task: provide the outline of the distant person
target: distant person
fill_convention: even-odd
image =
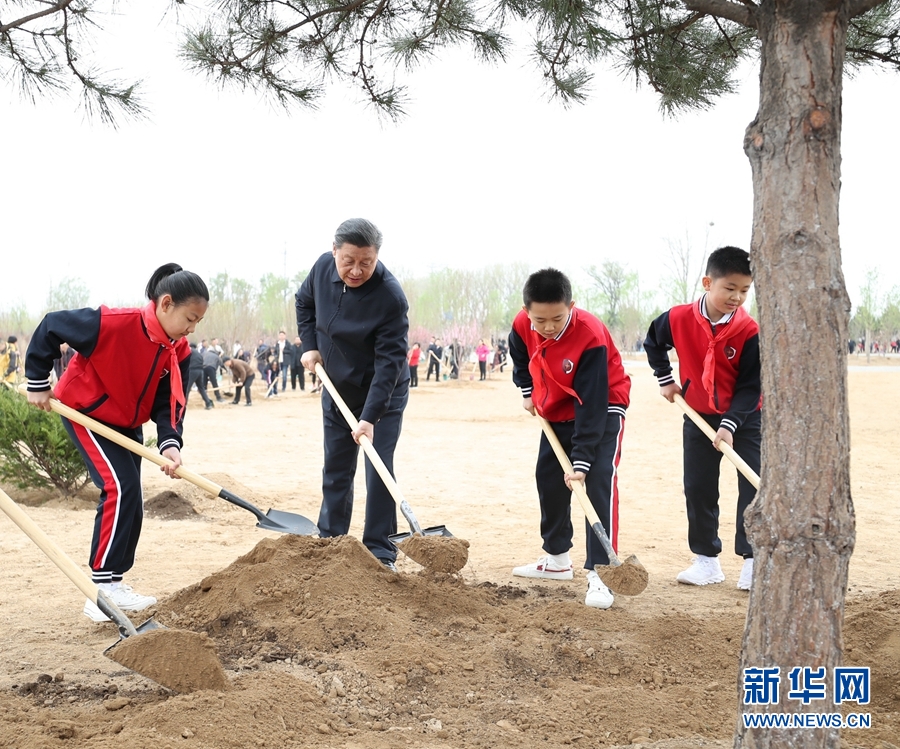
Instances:
[[[487,360],[491,351],[490,347],[486,344],[485,340],[481,339],[475,351],[479,367],[479,381],[484,381],[487,377]]]
[[[459,377],[460,368],[460,361],[463,355],[463,350],[457,339],[454,338],[452,343],[449,347],[449,361],[450,371],[449,378],[456,381]]]
[[[265,382],[267,387],[266,398],[278,396],[279,364],[274,353],[269,355],[267,362],[265,373]]]
[[[290,366],[292,390],[296,390],[298,381],[299,381],[299,389],[305,392],[305,369],[302,365],[301,359],[302,355],[302,342],[300,336],[296,336],[291,349],[291,357]]]
[[[252,405],[251,390],[251,386],[255,378],[255,373],[248,363],[236,358],[226,358],[223,362],[224,366],[231,371],[232,380],[235,385],[235,392],[234,399],[231,401],[232,405],[238,405],[240,402],[241,391],[243,387],[247,407]]]
[[[61,379],[73,357],[76,352],[64,341],[60,346],[60,356],[54,360],[53,366],[53,370],[57,380]]]
[[[407,355],[410,377],[410,388],[414,388],[418,387],[418,368],[421,356],[421,348],[419,343],[415,342]]]
[[[324,538],[348,534],[353,506],[353,489],[360,438],[367,436],[389,471],[393,472],[393,457],[401,429],[403,413],[409,399],[409,369],[407,365],[408,303],[400,284],[378,258],[383,236],[376,226],[366,219],[348,219],[337,228],[331,252],[321,255],[296,293],[297,322],[303,348],[302,363],[311,371],[320,363],[359,423],[353,431],[326,389],[322,394],[324,442],[323,499],[317,524]],[[366,507],[362,542],[387,569],[395,571],[396,548],[389,538],[397,529],[395,501],[370,462],[366,460]]]
[[[189,373],[185,390],[187,399],[189,399],[191,390],[195,385],[205,405],[206,410],[214,409],[214,404],[206,392],[205,383],[204,367],[203,363],[204,359],[196,344],[190,342],[190,350]]]
[[[281,387],[282,391],[286,390],[288,368],[289,368],[291,360],[292,347],[291,343],[287,341],[285,330],[280,330],[278,334],[278,338],[275,344],[275,358],[277,362],[281,380]]]
[[[217,378],[219,369],[222,364],[221,356],[214,346],[210,345],[203,355],[203,373],[204,371],[203,387],[206,391],[210,385],[217,402],[223,403],[225,399],[221,395]]]
[[[7,339],[7,345],[5,354],[6,362],[6,366],[0,374],[2,381],[14,385],[16,384],[20,367],[19,353],[17,346],[17,337],[14,335],[9,335]]]
[[[615,551],[618,538],[618,473],[626,409],[630,402],[630,382],[618,351],[605,325],[590,313],[575,307],[569,278],[556,269],[546,268],[529,275],[523,290],[524,309],[515,317],[509,337],[509,350],[513,363],[513,381],[522,391],[524,409],[547,419],[572,462],[573,473],[565,474],[546,436],[542,432],[535,474],[541,510],[540,530],[545,554],[537,562],[513,568],[514,576],[561,580],[574,578],[569,551],[572,547],[571,494],[574,482],[581,482],[606,531]],[[613,603],[613,596],[594,569],[596,565],[610,565],[608,556],[587,521],[585,525],[587,583],[586,606],[607,610]]]
[[[691,566],[677,575],[678,582],[693,585],[715,584],[726,580],[718,557],[723,548],[719,535],[719,506],[720,442],[729,445],[758,475],[760,471],[761,433],[761,382],[758,326],[742,306],[753,282],[749,253],[734,247],[721,247],[710,254],[702,283],[705,294],[693,303],[673,307],[652,322],[643,346],[659,384],[661,395],[672,403],[677,393],[717,432],[713,444],[686,415],[683,422],[684,488],[687,510],[689,547],[696,556]],[[749,591],[753,575],[753,550],[745,534],[744,513],[756,495],[755,487],[738,471],[738,497],[734,550],[744,561],[736,587]],[[680,387],[675,380],[668,353],[673,347],[678,353]]]
[[[440,371],[443,354],[443,349],[440,338],[435,338],[429,346],[427,350],[428,364],[426,375],[426,382],[430,379],[431,373],[434,372],[436,381],[440,381]]]
[[[254,355],[257,363],[257,368],[262,379],[265,380],[265,374],[268,363],[268,358],[270,354],[270,347],[260,338]]]
[[[51,396],[143,445],[142,425],[151,418],[156,425],[158,451],[170,461],[160,469],[172,479],[181,463],[182,427],[186,402],[185,384],[189,374],[190,349],[187,338],[207,312],[209,294],[203,279],[171,262],[155,270],[146,287],[149,303],[142,308],[112,309],[106,307],[48,312],[34,333],[26,357],[29,403],[49,412]],[[133,567],[142,525],[143,503],[140,472],[141,458],[125,448],[64,418],[63,424],[81,454],[93,480],[101,491],[95,518],[89,561],[92,579],[122,610],[140,611],[156,603],[156,597],[141,595],[124,583],[124,577]],[[53,393],[50,388],[49,375],[63,340],[77,352]],[[95,622],[109,620],[90,598],[82,611]]]

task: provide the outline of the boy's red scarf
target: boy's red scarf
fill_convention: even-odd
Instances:
[[[708,339],[708,347],[703,361],[702,384],[708,396],[708,404],[713,413],[719,412],[714,402],[715,384],[715,348],[718,343],[723,342],[737,334],[753,321],[749,315],[743,307],[738,307],[729,323],[715,326],[717,332],[713,335],[711,321],[702,314],[699,303],[695,303],[692,307],[695,318],[707,335]]]
[[[538,367],[543,373],[545,377],[554,383],[563,391],[578,401],[579,405],[583,405],[583,401],[575,390],[564,385],[555,378],[545,356],[543,354],[544,350],[556,344],[559,339],[555,337],[547,339],[540,336],[540,334],[534,331],[536,336],[539,338],[535,350],[530,358],[531,363],[536,361]],[[563,335],[569,330],[569,326],[574,326],[575,322],[576,311],[574,307],[570,313],[570,317],[564,330]]]
[[[168,351],[170,360],[169,366],[170,388],[171,421],[173,428],[177,423],[177,406],[181,405],[181,413],[184,413],[186,402],[184,395],[179,363],[174,343],[163,329],[156,313],[156,303],[152,299],[142,310],[142,317],[150,339],[154,343],[162,346]]]

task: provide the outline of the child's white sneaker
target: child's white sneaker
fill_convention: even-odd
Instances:
[[[113,587],[102,587],[105,593],[120,610],[127,611],[140,611],[157,603],[157,599],[152,596],[145,596],[137,593],[128,585],[121,583]],[[87,598],[82,612],[93,621],[102,623],[110,620],[93,601]]]
[[[604,609],[610,608],[614,601],[613,595],[594,570],[590,570],[587,575],[588,588],[584,603],[589,607]]]
[[[702,555],[697,555],[690,567],[682,571],[678,574],[676,579],[680,583],[699,586],[723,582],[725,579],[718,557],[710,557]]]
[[[754,562],[753,557],[744,559],[744,561],[737,585],[737,589],[742,590],[749,591],[751,588],[753,576]]]
[[[565,580],[573,580],[573,575],[572,566],[561,567],[557,565],[549,555],[541,558],[535,563],[515,567],[512,572],[514,576],[530,578]]]

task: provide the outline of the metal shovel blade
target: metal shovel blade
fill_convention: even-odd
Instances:
[[[452,538],[453,534],[443,525],[422,529],[422,535],[429,536],[440,536]],[[389,535],[389,540],[396,545],[412,537],[415,533],[411,531],[410,532],[400,533]]]
[[[104,650],[103,653],[109,657],[109,652],[128,636],[136,636],[152,630],[161,629],[166,629],[165,627],[157,622],[152,617],[136,627],[134,635],[126,635],[120,629],[120,638],[115,642]]]
[[[273,509],[269,509],[265,515],[258,517],[257,527],[267,530],[297,535],[318,536],[320,531],[316,524],[307,518],[297,514]]]

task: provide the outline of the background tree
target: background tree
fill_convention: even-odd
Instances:
[[[81,278],[64,278],[49,290],[46,306],[44,312],[87,307],[90,294],[87,286]]]
[[[900,287],[895,286],[886,294],[883,309],[881,315],[881,331],[885,340],[889,341],[897,338],[900,333]]]
[[[194,338],[204,337],[208,339],[218,337],[225,340],[230,345],[237,341],[241,342],[246,350],[254,350],[257,338],[261,331],[261,322],[257,304],[257,293],[252,284],[245,280],[230,277],[228,273],[220,273],[209,280],[210,305],[199,332]]]
[[[638,284],[637,274],[628,270],[625,266],[618,262],[611,260],[605,260],[598,266],[591,266],[586,269],[586,273],[593,281],[599,293],[596,300],[600,305],[600,316],[610,329],[621,329],[622,323],[620,316],[621,309],[626,299],[636,288]]]
[[[875,340],[874,334],[879,331],[881,323],[880,317],[881,307],[878,290],[879,273],[877,269],[867,269],[864,285],[860,289],[860,302],[851,322],[851,328],[857,330],[865,342],[865,352],[867,364],[870,360],[873,344]]]
[[[689,232],[685,232],[684,239],[678,238],[668,238],[666,242],[668,249],[668,255],[665,265],[667,270],[671,273],[669,290],[669,306],[689,303],[697,297],[705,270],[706,259],[709,251],[708,245],[709,231],[714,224],[710,222],[706,228],[703,248],[699,249],[692,240]]]

